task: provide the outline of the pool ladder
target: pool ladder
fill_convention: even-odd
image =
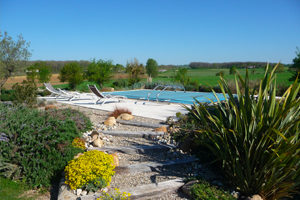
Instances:
[[[150,99],[150,97],[153,91],[156,91],[158,88],[163,87],[163,89],[156,95],[156,99],[157,103],[159,101],[159,97],[161,93],[163,93],[166,89],[170,88],[171,89],[183,89],[184,91],[185,92],[186,92],[184,86],[182,85],[157,85],[152,91],[148,93],[147,98],[148,102]],[[175,91],[176,93],[176,90]]]

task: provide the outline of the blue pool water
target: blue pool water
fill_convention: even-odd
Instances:
[[[204,103],[205,102],[212,102],[208,99],[210,99],[215,102],[217,101],[213,93],[209,92],[210,93],[204,92],[198,92],[170,91],[165,91],[161,92],[160,90],[132,90],[128,91],[122,91],[110,92],[106,92],[106,94],[117,95],[126,96],[127,98],[134,99],[140,99],[147,100],[149,94],[149,100],[154,101],[158,100],[157,99],[157,94],[159,94],[158,99],[160,101],[164,101],[176,103],[189,104],[193,104],[195,98],[199,101]],[[223,100],[225,100],[224,95],[220,93],[217,93],[218,98],[222,101]]]

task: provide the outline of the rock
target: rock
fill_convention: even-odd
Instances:
[[[46,107],[45,105],[45,110],[53,109],[57,109],[57,106],[53,105],[47,105]]]
[[[79,196],[81,194],[82,190],[83,189],[77,189],[76,191],[76,195]]]
[[[92,140],[93,141],[97,139],[99,135],[100,134],[96,131],[93,131],[90,136],[91,136]]]
[[[162,132],[167,133],[167,127],[163,126],[162,126],[158,128],[155,128],[155,131],[158,132]]]
[[[78,153],[75,157],[74,155],[74,159],[76,159],[82,155],[84,154],[82,153]]]
[[[113,164],[115,167],[119,166],[119,160],[118,155],[116,152],[111,154],[113,157]]]
[[[251,196],[253,197],[248,197],[247,200],[263,200],[263,199],[260,195],[256,194],[256,195]]]
[[[103,145],[103,140],[102,140],[99,138],[97,138],[97,139],[93,141],[93,146],[96,147],[102,147]]]
[[[82,191],[80,195],[82,196],[87,195],[87,191],[83,190],[85,191]]]
[[[105,125],[110,127],[115,125],[116,124],[116,120],[115,117],[109,117],[104,123]]]
[[[181,187],[181,191],[188,196],[191,197],[191,191],[190,193],[191,188],[194,184],[198,183],[198,180],[192,180],[194,181],[190,181]]]
[[[106,192],[107,193],[108,192],[108,188],[106,187],[102,189],[102,192]]]
[[[126,113],[121,113],[123,114],[119,115],[117,119],[126,120],[130,120],[134,119],[134,116],[130,114]]]

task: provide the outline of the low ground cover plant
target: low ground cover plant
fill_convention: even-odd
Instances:
[[[103,192],[101,196],[98,198],[96,199],[99,200],[130,200],[130,198],[131,194],[126,192],[121,193],[119,189],[117,188],[116,187],[112,193]]]
[[[77,154],[83,150],[73,147],[71,144],[74,138],[81,137],[83,129],[74,122],[72,118],[67,115],[62,114],[60,115],[66,117],[62,120],[56,117],[58,116],[49,114],[49,112],[43,112],[23,106],[9,106],[0,104],[0,131],[1,135],[0,146],[0,174],[3,176],[14,179],[20,179],[31,187],[35,188],[42,187],[47,187],[60,176],[62,171],[69,160],[70,160]],[[64,113],[65,110],[60,110],[56,113]],[[67,112],[73,112],[68,110],[67,110]]]
[[[112,170],[116,167],[113,164],[113,156],[97,150],[91,150],[93,151],[88,151],[84,153],[77,158],[73,160],[71,160],[65,168],[65,172],[66,184],[68,184],[72,190],[80,188],[88,190],[96,191],[109,185],[112,176],[115,172]]]
[[[224,190],[212,185],[206,181],[202,180],[195,184],[191,187],[191,196],[196,200],[234,200],[237,199],[233,197],[229,192],[225,191]]]
[[[276,84],[275,67],[269,74],[267,68],[264,77],[261,81],[258,90],[254,89],[249,86],[248,70],[244,79],[238,74],[236,77],[236,88],[237,94],[234,96],[225,79],[220,76],[220,87],[226,100],[223,102],[218,101],[217,105],[212,107],[208,107],[198,101],[192,108],[188,108],[192,117],[197,124],[193,130],[195,143],[207,151],[222,170],[227,179],[233,187],[244,195],[249,196],[256,194],[261,195],[264,199],[273,200],[288,197],[299,189],[300,179],[300,172],[299,168],[300,162],[300,153],[299,149],[300,143],[299,137],[300,123],[300,100],[297,96],[299,92],[300,86],[297,79],[285,92],[280,100],[276,98]],[[238,82],[242,83],[240,87]],[[259,96],[255,96],[256,92]]]

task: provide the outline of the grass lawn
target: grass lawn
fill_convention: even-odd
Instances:
[[[21,195],[26,191],[28,190],[25,185],[25,184],[18,182],[13,181],[2,177],[0,177],[0,199],[3,200],[21,200],[19,199],[30,200],[35,198],[31,198],[21,197],[20,199],[20,195]]]
[[[225,79],[230,80],[234,80],[234,75],[230,75],[229,73],[229,69],[188,69],[188,76],[193,80],[198,80],[200,84],[208,86],[215,86],[218,84],[219,76],[216,76],[216,72],[217,73],[223,70]],[[293,76],[293,73],[291,72],[286,68],[287,69],[283,72],[279,73],[276,74],[277,78],[277,84],[288,85],[289,85],[293,82],[288,80],[289,78]],[[171,82],[172,82],[172,76],[174,76],[175,72],[174,70],[170,70],[162,73],[160,73],[158,77],[154,79],[154,81]],[[249,71],[250,79],[253,80],[262,79],[264,74],[264,69],[262,68],[258,68],[256,69],[249,69]],[[243,69],[238,69],[239,73],[244,76],[247,70]]]

